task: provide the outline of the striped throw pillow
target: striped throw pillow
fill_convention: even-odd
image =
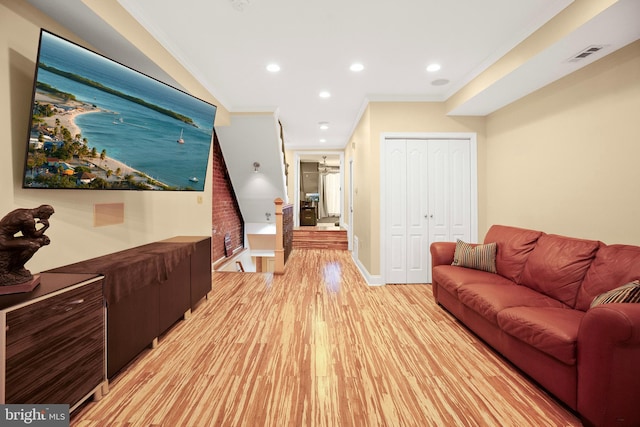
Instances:
[[[456,243],[454,258],[452,265],[476,269],[493,273],[497,273],[496,266],[496,255],[497,243],[480,244],[476,245],[467,243],[458,239]]]
[[[614,303],[640,303],[640,280],[636,280],[614,289],[601,294],[595,297],[591,304],[591,307],[601,304]]]

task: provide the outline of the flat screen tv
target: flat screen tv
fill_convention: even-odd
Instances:
[[[33,93],[23,181],[23,188],[87,189],[108,190],[155,190],[160,191],[203,190],[214,129],[216,106],[202,100],[49,32],[41,29]]]

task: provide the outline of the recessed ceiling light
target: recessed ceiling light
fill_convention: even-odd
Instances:
[[[323,138],[318,141],[321,143],[326,143],[326,139]]]
[[[350,66],[350,70],[354,72],[359,72],[363,70],[364,69],[364,65],[360,63],[354,63]]]
[[[269,72],[273,72],[274,73],[280,71],[280,67],[278,64],[272,63],[270,64],[268,64],[266,68]]]
[[[329,98],[331,96],[330,92],[326,91],[321,91],[319,94],[320,97],[323,98]]]
[[[440,86],[448,84],[450,81],[447,79],[437,79],[431,82],[431,84],[435,86]]]
[[[428,65],[426,69],[429,72],[435,72],[441,69],[441,65],[439,64],[434,63],[429,65]]]
[[[241,12],[244,10],[244,7],[249,5],[251,1],[247,0],[230,0],[231,3],[234,8],[235,9]]]
[[[320,122],[318,123],[320,128],[320,129],[325,130],[327,130],[329,127],[329,123],[327,122]]]

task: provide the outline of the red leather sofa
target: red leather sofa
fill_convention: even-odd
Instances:
[[[554,235],[538,231],[499,225],[493,225],[484,239],[485,244],[496,243],[495,264],[496,273],[452,265],[456,244],[451,242],[436,242],[431,245],[432,265],[432,284],[435,300],[493,348],[579,415],[586,426],[640,426],[640,303],[614,303],[591,306],[593,299],[603,293],[640,278],[640,247],[628,245],[606,245],[602,242]]]

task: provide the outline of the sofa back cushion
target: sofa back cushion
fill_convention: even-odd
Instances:
[[[496,267],[497,273],[508,279],[518,283],[526,261],[542,232],[520,228],[500,225],[493,225],[488,231],[485,237],[484,243],[497,243],[496,260]]]
[[[579,289],[587,271],[594,258],[601,242],[596,241],[543,234],[538,240],[534,249],[529,256],[520,279],[520,284],[524,285],[573,307],[576,302]]]
[[[602,242],[600,247],[586,274],[582,284],[579,290],[575,308],[585,311],[589,309],[591,303],[596,296],[625,284],[633,280],[640,279],[640,247],[628,245],[606,245]]]

